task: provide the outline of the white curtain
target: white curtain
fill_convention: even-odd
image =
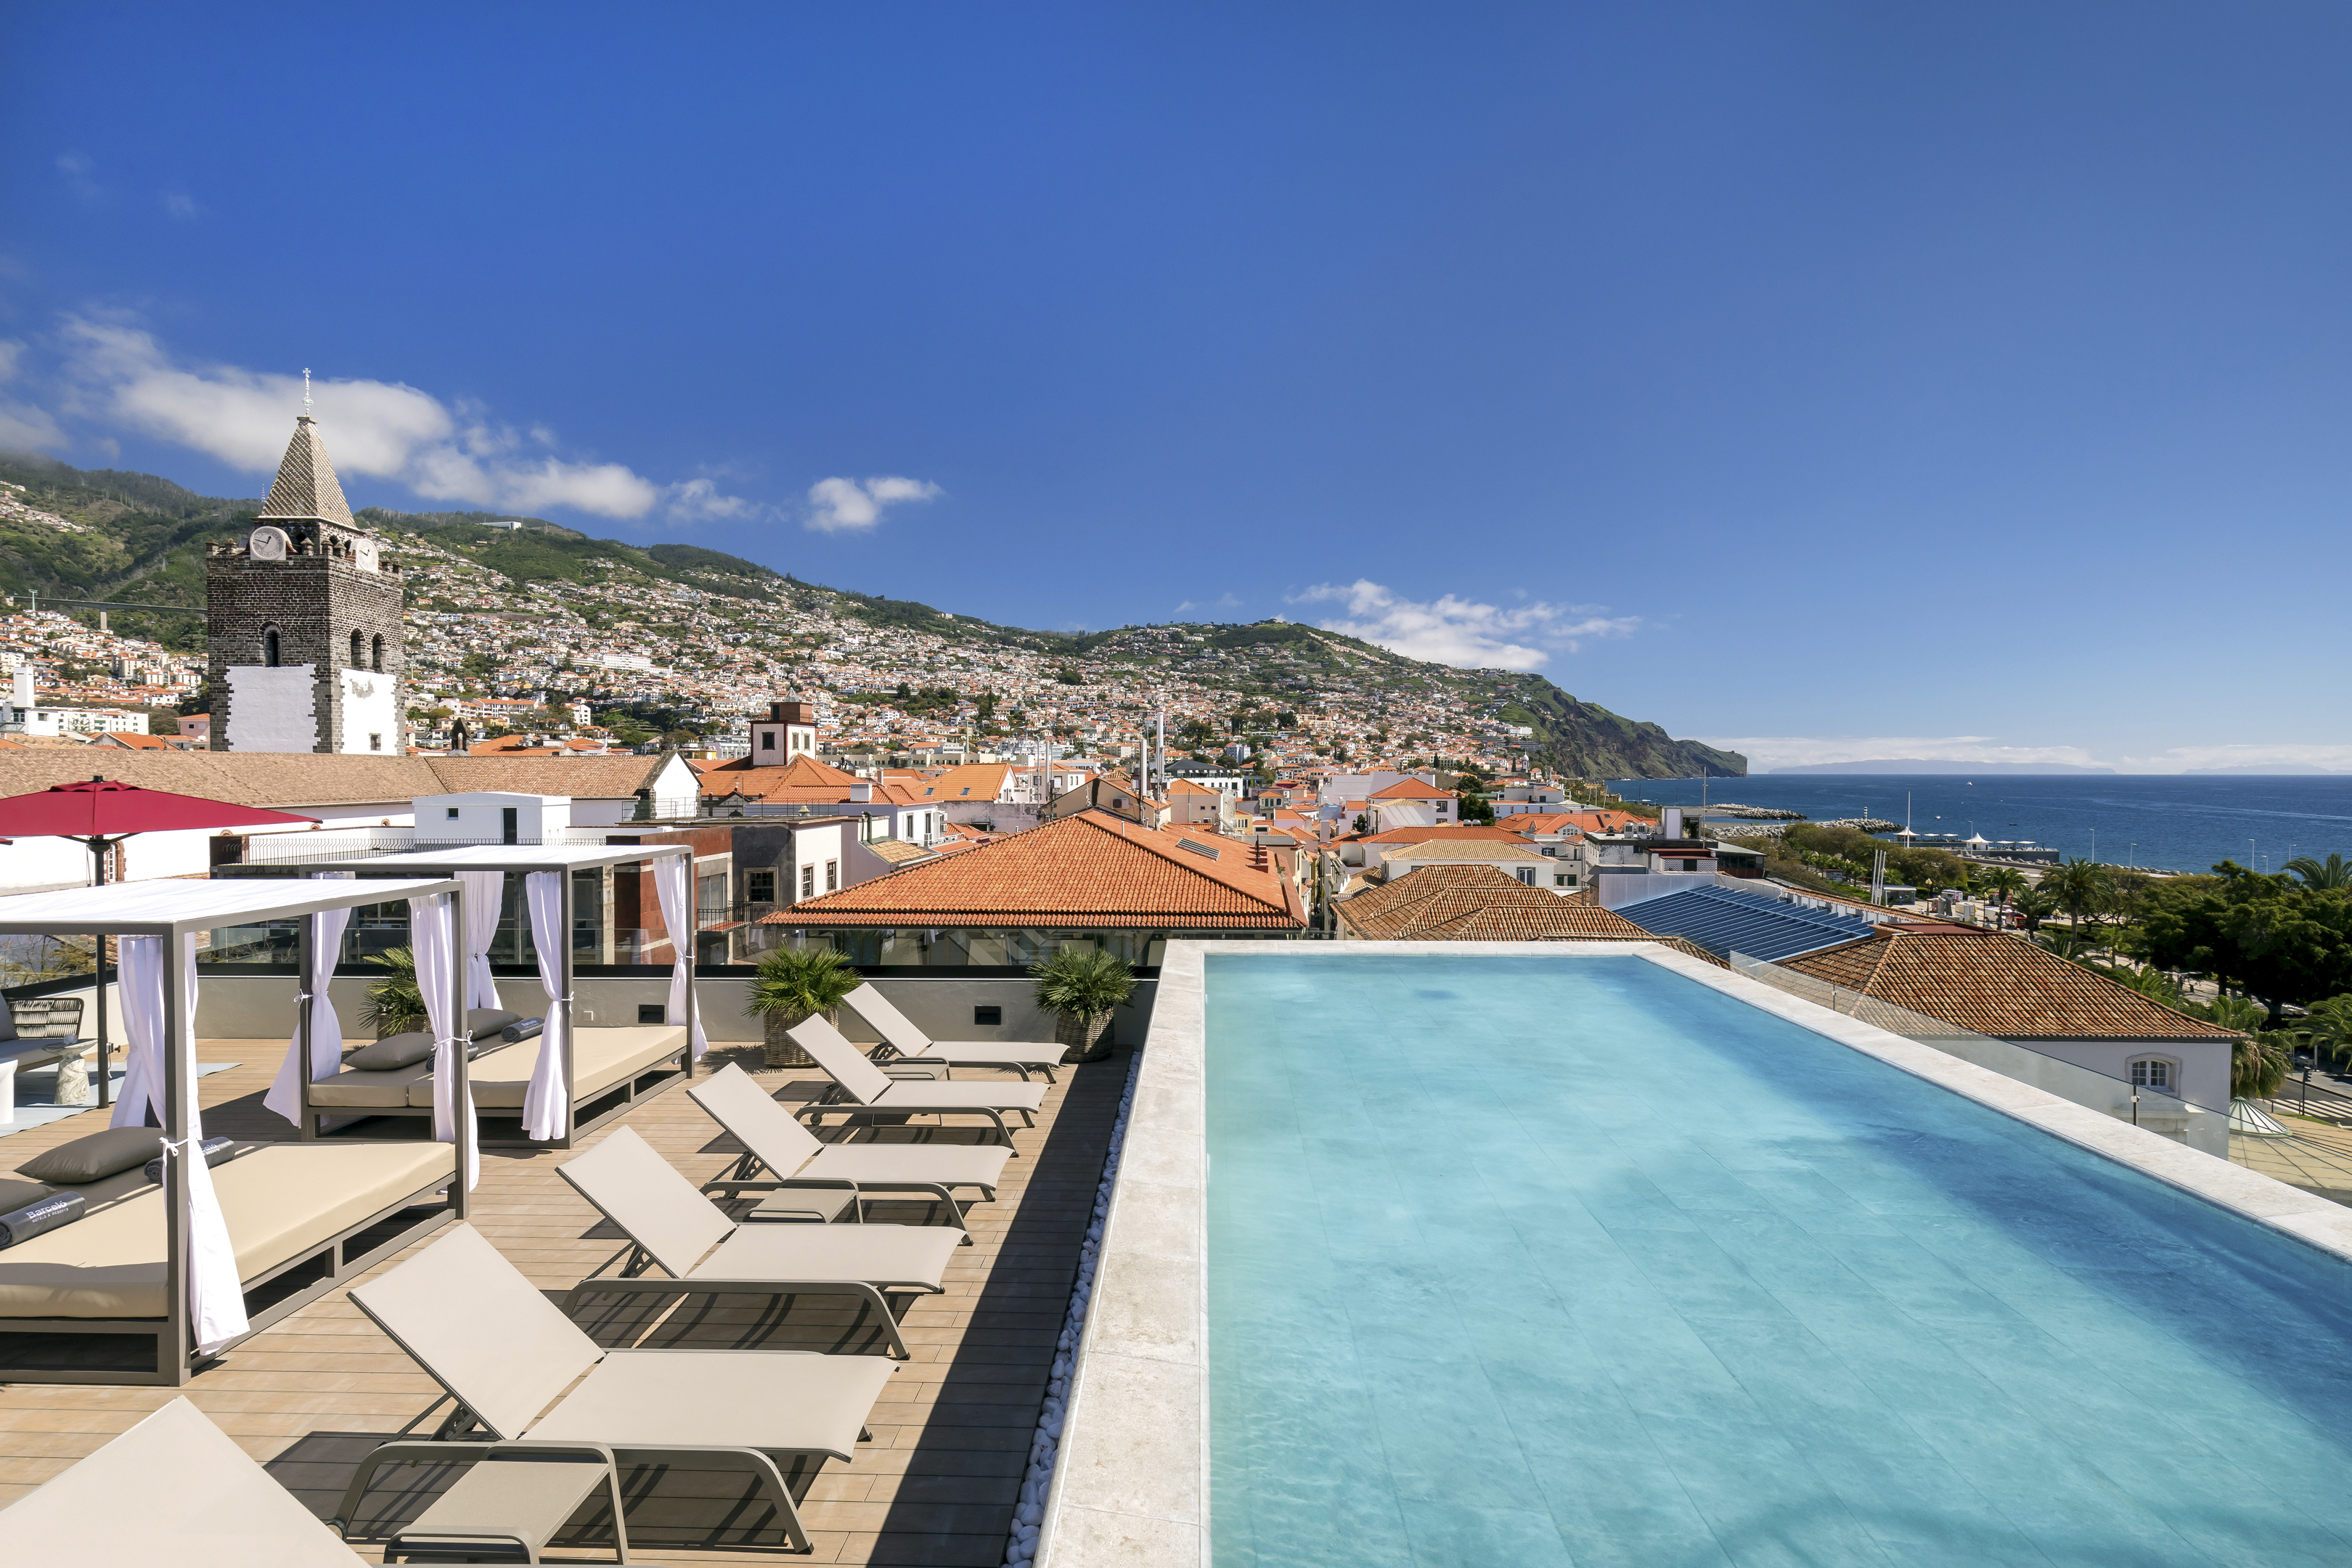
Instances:
[[[199,1351],[207,1354],[249,1330],[236,1258],[209,1171],[198,1152],[204,1134],[198,1099],[193,1023],[198,994],[193,937],[184,939],[180,1027],[176,1040],[163,1038],[167,974],[165,939],[153,937],[121,938],[120,994],[133,1074],[145,1065],[144,1085],[134,1114],[128,1120],[122,1115],[130,1100],[118,1104],[114,1125],[141,1125],[151,1100],[163,1112],[163,1051],[168,1048],[178,1056],[181,1089],[180,1119],[184,1142],[172,1148],[172,1155],[187,1159],[189,1200],[188,1303],[193,1337]]]
[[[464,888],[466,916],[467,1008],[499,1008],[500,1004],[488,956],[500,914],[503,894],[504,872],[493,871],[459,871],[456,877]]]
[[[541,981],[546,1000],[538,1060],[526,1096],[523,1121],[527,1137],[540,1141],[563,1138],[569,1128],[569,1085],[563,1071],[565,1046],[570,1037],[572,1000],[562,989],[564,963],[570,933],[563,929],[562,910],[565,871],[532,873],[526,878],[524,887]]]
[[[674,1025],[686,1017],[696,942],[691,880],[691,856],[664,857],[656,861],[655,878],[661,911],[676,954],[667,1002],[667,1016]],[[698,1011],[691,1030],[692,1057],[698,1060],[709,1048]]]
[[[311,923],[310,969],[302,983],[305,994],[297,999],[298,1009],[308,1004],[311,1044],[307,1067],[303,1060],[301,1030],[299,1022],[275,1080],[265,1099],[265,1106],[297,1126],[300,1125],[303,1084],[335,1075],[341,1068],[341,1026],[329,992],[343,939],[352,910],[348,908],[320,911],[305,918]],[[320,872],[319,879],[351,879],[352,872]]]
[[[436,1141],[455,1142],[462,1131],[467,1166],[472,1173],[467,1191],[478,1184],[478,1136],[469,1087],[463,1109],[457,1105],[456,1086],[458,1053],[466,1045],[462,1016],[454,1016],[450,994],[456,934],[448,899],[445,895],[408,900],[417,979],[436,1043],[434,1057],[434,1125]]]

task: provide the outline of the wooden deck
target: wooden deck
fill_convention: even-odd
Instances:
[[[1020,1131],[997,1203],[974,1205],[967,1219],[975,1245],[961,1249],[944,1295],[918,1298],[902,1321],[915,1359],[900,1365],[854,1462],[792,1478],[815,1555],[787,1553],[766,1505],[748,1500],[740,1474],[642,1467],[626,1479],[632,1554],[655,1563],[1001,1563],[1129,1058],[1124,1052],[1097,1065],[1063,1069],[1034,1130]],[[183,1392],[323,1519],[332,1514],[361,1456],[415,1424],[425,1436],[441,1418],[436,1386],[338,1291],[247,1341]],[[486,1150],[471,1222],[543,1289],[566,1288],[613,1255],[620,1241],[554,1172],[563,1153]],[[690,1298],[645,1305],[586,1302],[579,1321],[601,1342],[851,1351],[876,1348],[846,1308],[820,1299]],[[134,1386],[0,1385],[0,1505],[5,1505],[169,1400],[174,1391]],[[280,1140],[292,1131],[259,1104],[285,1047],[282,1041],[205,1041],[198,1059],[241,1065],[200,1080],[208,1132]],[[719,1173],[734,1147],[687,1096],[673,1088],[585,1141],[590,1145],[626,1124],[698,1182]],[[449,1477],[422,1468],[383,1473],[362,1514],[388,1521],[414,1516]],[[0,1169],[104,1125],[96,1112],[0,1138]],[[736,1060],[787,1101],[814,1096],[823,1082],[815,1074],[761,1070],[757,1049],[712,1048],[706,1068]],[[599,1515],[583,1512],[552,1561],[612,1562]],[[979,1130],[883,1129],[880,1137],[979,1139]],[[921,1220],[929,1209],[877,1205],[872,1217]],[[362,1538],[353,1548],[371,1563],[382,1556]]]

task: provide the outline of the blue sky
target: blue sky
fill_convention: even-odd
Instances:
[[[2352,769],[2344,513],[2352,485],[2351,14],[2336,5],[1653,6],[205,7],[12,6],[0,66],[0,441],[257,495],[311,366],[325,431],[355,504],[528,510],[617,537],[708,543],[821,581],[1035,626],[1280,616],[1347,626],[1433,658],[1539,668],[1578,696],[1778,762],[1914,753],[2176,768],[2288,760]]]

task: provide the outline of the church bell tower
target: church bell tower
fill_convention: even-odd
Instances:
[[[306,399],[268,500],[244,538],[213,542],[206,558],[212,750],[402,754],[405,708],[402,643],[403,587],[398,571],[383,559],[380,537],[354,520],[330,460]]]

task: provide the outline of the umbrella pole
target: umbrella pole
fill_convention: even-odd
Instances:
[[[109,983],[106,934],[97,935],[95,1013],[97,1109],[105,1109],[110,1102],[110,1068],[108,1037],[107,990]],[[94,837],[87,842],[94,861],[94,885],[101,887],[106,883],[105,852],[109,845],[103,837]]]

